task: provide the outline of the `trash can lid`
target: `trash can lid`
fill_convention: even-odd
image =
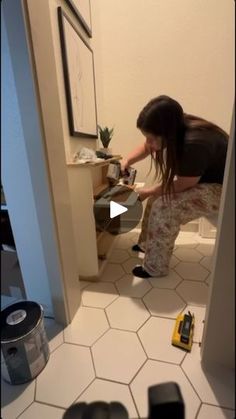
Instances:
[[[5,343],[8,341],[16,340],[25,336],[36,327],[40,319],[43,315],[43,311],[42,307],[38,304],[34,302],[30,301],[19,301],[4,308],[1,312],[1,343]]]

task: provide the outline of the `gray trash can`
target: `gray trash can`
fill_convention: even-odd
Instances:
[[[44,328],[43,309],[41,305],[31,301],[19,301],[4,308],[1,312],[1,369],[2,377],[8,382],[12,384],[22,384],[35,378],[44,368],[49,358],[50,353],[46,333]]]

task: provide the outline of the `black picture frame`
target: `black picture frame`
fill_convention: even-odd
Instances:
[[[87,35],[91,38],[92,36],[91,14],[91,11],[90,0],[66,0],[66,2],[75,15],[80,22]]]
[[[62,59],[66,98],[68,113],[69,130],[71,136],[76,136],[94,138],[98,138],[97,119],[97,112],[95,86],[94,65],[93,51],[77,30],[74,25],[61,7],[58,7],[58,18],[61,47]]]

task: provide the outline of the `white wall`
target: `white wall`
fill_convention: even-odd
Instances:
[[[96,92],[98,123],[115,127],[115,132],[111,144],[114,153],[125,155],[144,139],[136,128],[136,120],[139,112],[149,99],[160,94],[168,94],[181,102],[186,112],[197,114],[217,123],[229,131],[233,103],[234,81],[234,2],[230,0],[182,0],[178,3],[174,0],[91,0],[92,38],[88,37],[64,0],[46,0],[44,6],[48,5],[50,11],[51,29],[53,40],[53,53],[56,65],[56,72],[52,71],[50,76],[57,79],[65,152],[67,162],[83,146],[95,149],[101,147],[100,140],[71,137],[69,131],[57,13],[57,7],[61,6],[84,38],[94,51]],[[148,160],[137,164],[138,173],[137,180],[143,181],[149,169],[150,164]],[[29,2],[36,10],[39,6],[33,0]],[[46,53],[44,58],[46,66],[47,58]],[[151,182],[152,176],[146,181]]]
[[[2,42],[3,47],[2,74],[3,91],[2,96],[3,109],[2,118],[2,180],[21,269],[27,297],[42,304],[47,315],[53,315],[57,321],[66,324],[71,321],[80,303],[80,290],[78,278],[78,266],[76,258],[69,190],[66,168],[64,143],[61,134],[61,118],[53,95],[57,96],[57,86],[55,86],[55,78],[48,76],[47,66],[53,61],[53,50],[51,40],[49,14],[47,2],[40,2],[46,12],[37,14],[37,8],[32,13],[34,20],[34,35],[37,39],[37,46],[46,58],[43,64],[43,80],[39,79],[40,75],[34,74],[37,55],[31,54],[31,39],[27,31],[27,16],[22,5],[26,7],[26,2],[13,0],[3,2],[3,14],[4,22]],[[47,91],[46,103],[39,103],[39,95],[43,92]],[[48,116],[42,120],[42,112]]]
[[[92,43],[95,55],[99,123],[115,127],[115,132],[111,145],[114,152],[124,155],[132,150],[142,138],[136,127],[136,120],[139,112],[150,98],[163,94],[170,95],[180,102],[186,112],[199,115],[217,123],[229,132],[232,111],[234,90],[234,0],[228,0],[124,0],[91,0],[93,36]],[[142,181],[149,169],[149,162],[137,163],[138,180]]]
[[[4,15],[2,14],[2,100],[3,107],[2,120],[2,180],[15,241],[26,292],[27,298],[42,304],[47,315],[53,315],[53,311],[46,262],[42,245],[39,221],[34,194],[44,189],[44,199],[41,208],[48,217],[48,191],[45,176],[40,136],[37,117],[32,106],[34,99],[32,90],[25,103],[25,108],[20,109],[10,53],[8,36],[6,30]],[[33,190],[30,165],[24,137],[24,128],[22,124],[21,112],[27,112],[33,134],[32,141],[37,145],[34,149],[35,155],[31,163],[37,166],[35,168],[38,173],[37,187]],[[54,242],[52,249],[47,248],[53,261],[57,255]],[[23,40],[22,27],[17,21],[18,36]],[[51,229],[50,219],[46,217],[45,224],[48,233]],[[23,62],[27,57],[22,43],[21,56]],[[53,236],[49,236],[49,240],[53,243]],[[56,262],[53,269],[57,268]],[[31,105],[30,111],[27,105]]]
[[[50,13],[51,27],[50,29],[53,37],[53,53],[56,65],[55,69],[52,69],[51,76],[57,79],[58,83],[58,90],[61,112],[61,121],[63,132],[64,142],[66,157],[66,162],[71,161],[72,155],[83,147],[88,147],[94,149],[96,149],[97,140],[93,138],[74,137],[69,134],[68,116],[65,92],[64,77],[62,63],[61,45],[60,42],[57,9],[60,6],[73,23],[78,32],[84,37],[87,43],[91,45],[91,41],[84,31],[78,20],[72,12],[67,3],[63,0],[47,0],[43,8],[34,1],[28,0],[28,3],[37,10],[40,8],[42,13],[45,8],[46,3],[48,3]],[[41,57],[43,58],[46,66],[47,56]]]
[[[229,368],[235,369],[235,111],[232,117],[232,124],[226,163],[225,174],[218,224],[211,276],[211,280],[209,292],[209,303],[207,306],[201,352],[202,354],[202,361],[205,363],[217,363]]]

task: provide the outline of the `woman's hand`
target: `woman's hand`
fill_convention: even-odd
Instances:
[[[121,160],[120,164],[121,166],[121,174],[123,177],[126,173],[126,172],[130,165],[129,164],[128,160],[123,160],[125,159]]]
[[[143,201],[151,196],[152,194],[150,190],[151,189],[145,188],[141,188],[143,189],[137,189],[136,191],[139,196],[140,201]]]
[[[140,201],[142,201],[150,197],[159,198],[157,197],[161,196],[161,186],[157,185],[149,188],[142,188],[135,191],[138,193]]]

